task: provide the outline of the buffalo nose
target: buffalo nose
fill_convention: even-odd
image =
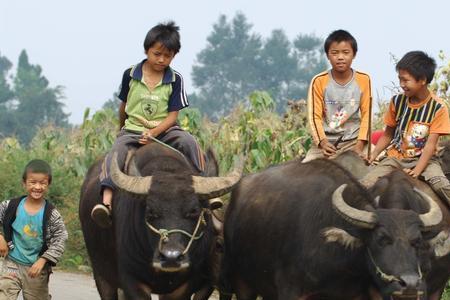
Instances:
[[[166,262],[173,263],[181,261],[184,257],[184,256],[180,250],[172,249],[165,249],[160,252],[160,258],[162,262]]]
[[[404,288],[408,290],[410,289],[414,289],[418,288],[421,282],[421,280],[419,276],[417,275],[402,275],[404,276],[400,276],[400,285]]]

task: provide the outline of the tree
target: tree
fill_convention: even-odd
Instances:
[[[197,56],[197,62],[192,71],[193,82],[198,91],[190,97],[192,103],[210,116],[216,118],[227,113],[239,102],[255,90],[266,90],[275,100],[278,111],[283,110],[288,99],[297,99],[306,97],[308,85],[312,75],[326,69],[325,59],[321,51],[322,40],[312,35],[299,35],[292,43],[281,29],[273,30],[269,38],[263,40],[260,35],[251,32],[252,25],[248,23],[246,18],[242,13],[238,13],[229,23],[225,15],[220,16],[218,22],[213,25],[213,30],[207,39],[207,46]]]
[[[13,98],[13,93],[7,81],[7,75],[12,66],[11,62],[5,57],[1,56],[1,53],[0,56],[0,104],[6,103],[8,101]]]
[[[117,113],[117,115],[119,111],[119,107],[122,101],[118,98],[118,92],[114,92],[112,98],[107,100],[102,106],[102,110],[109,109]]]
[[[54,88],[49,87],[49,82],[42,74],[42,68],[38,65],[33,65],[29,63],[28,56],[24,49],[19,57],[17,72],[13,79],[13,87],[11,90],[4,76],[11,67],[11,63],[7,59],[0,57],[0,95],[0,99],[4,102],[0,107],[1,125],[0,130],[3,136],[7,136],[16,135],[22,143],[28,143],[34,136],[38,128],[50,123],[60,127],[68,127],[68,114],[64,113],[63,109],[63,105],[59,100],[63,98],[62,87],[58,86]]]
[[[13,99],[14,95],[13,91],[11,89],[7,80],[8,73],[12,66],[12,64],[7,58],[0,55],[0,137],[7,135],[6,133],[11,131],[16,125],[16,121],[14,116],[9,112],[10,103],[9,102]]]

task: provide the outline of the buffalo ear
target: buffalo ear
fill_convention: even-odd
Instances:
[[[200,198],[199,201],[201,207],[207,209],[211,208],[210,207],[209,203],[209,199],[206,199]]]
[[[381,177],[383,178],[378,179],[375,184],[368,189],[369,193],[372,197],[374,200],[378,195],[378,197],[386,192],[387,189],[389,185],[389,180],[385,177]],[[375,203],[378,204],[373,206],[377,207],[379,203]]]
[[[352,235],[343,229],[338,228],[334,227],[327,227],[322,231],[322,235],[324,238],[326,243],[329,243],[336,242],[347,248],[353,249],[361,247],[363,243],[360,239]]]
[[[450,253],[450,233],[446,230],[442,230],[444,231],[441,231],[428,241],[436,257],[441,257],[446,255]]]

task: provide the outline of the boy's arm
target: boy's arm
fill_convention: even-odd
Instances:
[[[370,131],[371,124],[370,123],[370,116],[372,104],[371,89],[371,85],[369,76],[365,74],[364,79],[361,85],[362,87],[362,95],[360,101],[360,106],[361,120],[359,132],[356,145],[355,144],[354,150],[358,153],[362,153],[363,149],[367,142]]]
[[[6,257],[6,254],[7,256],[9,250],[7,244],[7,243],[3,235],[3,220],[6,209],[8,205],[9,201],[8,200],[0,203],[0,257]]]
[[[327,141],[324,129],[323,128],[323,119],[324,105],[323,88],[320,87],[320,83],[318,79],[314,78],[311,83],[307,99],[308,117],[308,121],[310,128],[311,134],[316,145],[319,146]]]
[[[173,111],[168,113],[167,117],[157,126],[144,132],[143,135],[144,137],[149,136],[156,137],[161,134],[168,130],[168,129],[176,124],[177,119],[178,115],[178,111]],[[144,142],[144,140],[141,141]]]
[[[53,265],[57,263],[61,257],[65,249],[65,243],[68,237],[68,234],[63,221],[62,217],[59,212],[55,209],[53,209],[48,226],[49,231],[47,238],[47,244],[48,248],[41,257],[44,258],[48,261]]]
[[[440,135],[436,133],[431,133],[428,137],[427,141],[423,149],[419,159],[415,167],[410,171],[412,172],[408,172],[413,178],[417,178],[423,171],[427,166],[429,161],[431,158],[436,152],[437,143],[438,143]]]
[[[376,159],[379,154],[389,146],[394,136],[395,131],[395,127],[386,126],[382,136],[381,136],[376,145],[374,150],[373,150],[369,159],[368,162],[371,163]]]
[[[125,110],[126,106],[126,102],[121,102],[119,109],[119,126],[120,126],[119,130],[121,130],[125,124],[125,121],[127,117]]]
[[[121,100],[121,103],[119,107],[119,124],[120,126],[119,130],[123,128],[125,121],[127,117],[125,110],[127,100],[130,87],[131,77],[130,73],[132,68],[128,68],[128,69],[124,71],[121,84],[120,89],[118,96],[119,100]]]

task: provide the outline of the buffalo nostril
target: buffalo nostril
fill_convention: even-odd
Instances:
[[[165,262],[166,261],[166,257],[162,254],[161,253],[158,255],[158,259],[162,262]]]
[[[415,289],[420,285],[421,281],[419,276],[417,275],[402,275],[404,276],[400,276],[400,284],[403,288],[410,289]]]
[[[182,255],[181,251],[168,249],[169,250],[163,250],[160,254],[160,260],[163,262],[178,262],[183,255]]]
[[[178,262],[180,262],[184,260],[185,258],[185,256],[181,254],[177,259]]]

